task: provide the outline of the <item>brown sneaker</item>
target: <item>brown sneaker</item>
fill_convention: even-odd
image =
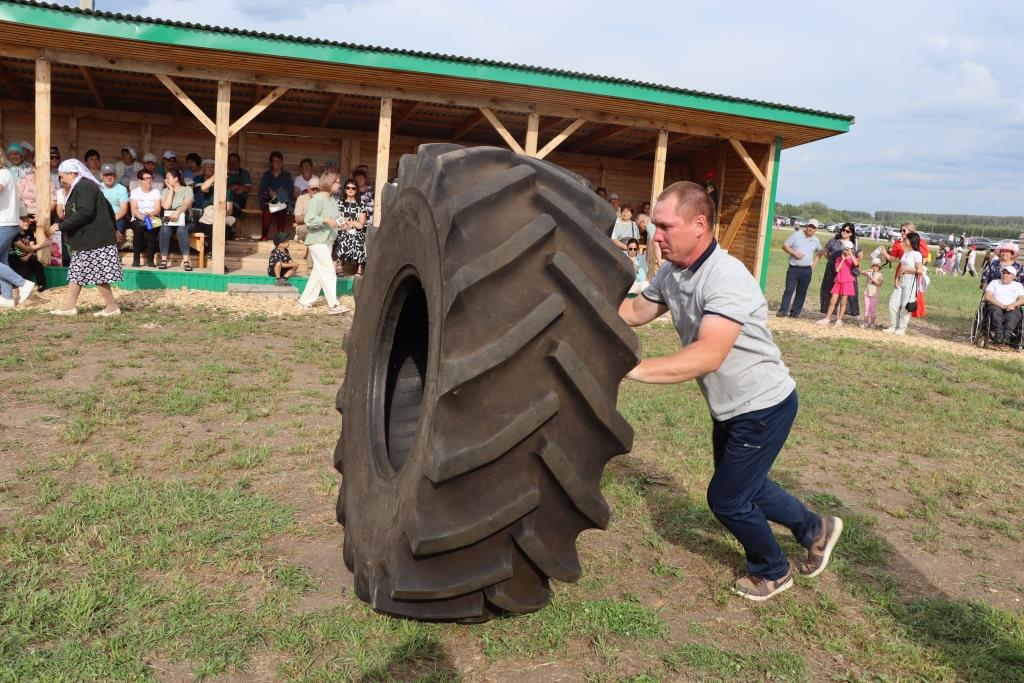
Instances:
[[[784,576],[774,580],[752,576],[742,577],[735,582],[732,591],[744,598],[757,602],[763,602],[792,587],[794,583],[793,578],[793,568],[790,564],[788,572]]]
[[[829,561],[834,548],[843,530],[843,520],[838,517],[821,517],[821,529],[817,537],[808,549],[807,559],[800,569],[801,573],[808,577],[814,577],[823,572]]]

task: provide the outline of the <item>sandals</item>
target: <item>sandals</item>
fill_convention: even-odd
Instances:
[[[186,261],[183,265],[183,269],[186,271],[192,271],[193,269],[192,265],[191,265],[190,261]]]
[[[159,264],[158,269],[165,270],[168,268],[168,262],[165,260],[161,260]]]

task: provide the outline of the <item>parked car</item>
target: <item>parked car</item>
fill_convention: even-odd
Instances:
[[[978,250],[986,250],[992,248],[997,242],[984,237],[979,237],[969,237],[967,240],[967,247],[973,246]]]

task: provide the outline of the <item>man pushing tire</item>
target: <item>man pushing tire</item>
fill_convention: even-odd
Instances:
[[[818,576],[827,565],[843,527],[841,518],[817,516],[767,475],[785,443],[799,407],[795,384],[767,327],[767,301],[744,265],[717,245],[713,235],[714,207],[704,187],[688,182],[677,182],[661,192],[650,218],[656,227],[655,239],[666,262],[642,294],[621,304],[618,314],[632,327],[643,325],[670,311],[683,347],[671,355],[643,359],[626,377],[640,382],[666,384],[696,379],[709,407],[713,421],[714,472],[706,494],[711,511],[744,547],[749,575],[737,580],[732,591],[752,601],[765,601],[793,586],[794,569],[769,528],[769,520],[786,526],[808,553],[798,571],[809,577]]]

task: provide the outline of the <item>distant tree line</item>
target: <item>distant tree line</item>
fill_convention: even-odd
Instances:
[[[807,219],[814,218],[825,223],[863,222],[882,224],[895,226],[905,222],[912,222],[920,231],[958,234],[965,233],[969,236],[983,236],[991,238],[1017,238],[1024,230],[1024,216],[985,216],[979,215],[922,213],[888,210],[872,212],[842,209],[834,209],[821,202],[808,202],[800,204],[776,203],[776,216],[797,216]]]

